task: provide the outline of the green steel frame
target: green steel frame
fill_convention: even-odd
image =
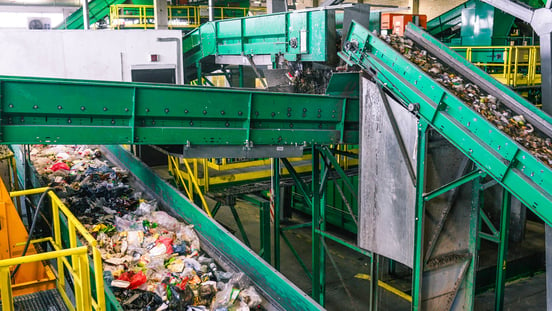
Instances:
[[[0,115],[1,119],[0,142],[6,144],[169,144],[225,146],[242,146],[249,149],[259,145],[300,146],[311,144],[358,143],[358,100],[341,96],[289,94],[205,87],[175,86],[131,83],[5,77],[0,77]]]
[[[182,43],[184,56],[184,67],[195,66],[204,58],[213,55],[222,56],[233,55],[237,56],[260,55],[269,55],[275,63],[277,55],[282,55],[286,60],[293,61],[328,62],[335,58],[335,42],[329,39],[335,36],[335,14],[333,9],[322,9],[320,10],[289,12],[209,22],[184,36]],[[328,34],[334,32],[333,36]]]
[[[335,267],[335,264],[327,249],[326,240],[330,240],[353,250],[370,258],[372,278],[371,278],[373,301],[377,301],[377,284],[378,280],[377,259],[373,258],[372,253],[331,234],[326,231],[327,215],[325,199],[330,170],[335,170],[339,176],[345,180],[346,188],[356,197],[357,191],[346,177],[345,173],[338,163],[335,157],[337,150],[331,149],[324,145],[315,145],[312,149],[312,162],[311,181],[308,186],[286,158],[274,159],[274,163],[281,162],[293,178],[296,189],[300,192],[305,203],[311,210],[312,222],[285,227],[281,227],[277,221],[278,215],[276,206],[280,206],[277,200],[280,196],[275,196],[275,229],[274,234],[276,239],[282,239],[289,248],[296,259],[312,282],[312,298],[322,305],[325,305],[326,265],[327,256]],[[312,255],[311,270],[308,269],[306,264],[290,242],[285,233],[289,230],[311,227],[312,243]],[[279,270],[280,247],[275,244],[274,252],[275,256],[275,266]],[[278,163],[274,168],[274,176],[279,175]],[[376,310],[377,304],[370,305],[370,310]],[[273,185],[280,184],[274,181]],[[355,157],[358,155],[349,155]]]
[[[353,22],[347,40],[357,47],[339,55],[350,64],[357,64],[366,71],[373,73],[376,80],[399,99],[405,107],[412,106],[418,117],[446,138],[482,169],[525,204],[548,224],[552,224],[552,169],[537,159],[528,151],[502,132],[446,89],[376,36],[363,27]],[[463,60],[466,66],[502,92],[509,95],[534,114],[549,124],[552,124],[552,118],[536,108],[521,97],[489,76],[479,69]],[[461,60],[461,57],[410,23],[408,27],[412,31],[422,34],[424,38],[457,60]]]
[[[412,280],[412,310],[422,310],[422,277],[424,273],[424,233],[425,203],[430,200],[452,189],[468,182],[472,182],[472,208],[470,221],[469,256],[464,269],[458,277],[458,283],[466,282],[467,310],[473,309],[473,295],[475,291],[475,275],[480,238],[488,238],[499,243],[499,250],[495,293],[497,310],[503,306],[509,216],[510,195],[514,195],[549,225],[552,221],[552,170],[509,137],[498,130],[451,93],[433,80],[420,69],[363,27],[353,22],[346,41],[347,48],[339,54],[349,65],[359,65],[363,70],[372,75],[376,82],[392,94],[407,108],[419,117],[417,162],[414,250],[414,260]],[[466,156],[474,162],[476,169],[467,175],[427,194],[425,189],[426,171],[425,157],[427,146],[427,132],[430,127],[443,136]],[[483,194],[484,188],[480,182],[488,175],[504,188],[504,193],[500,231],[491,226],[492,236],[480,232],[480,219],[487,224],[491,224],[482,211]],[[441,50],[460,62],[498,90],[512,97],[534,115],[551,124],[551,117],[543,113],[509,89],[497,82],[413,25],[409,25],[409,30],[420,35],[436,48]]]

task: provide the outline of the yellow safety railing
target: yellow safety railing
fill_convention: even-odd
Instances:
[[[464,55],[467,60],[487,71],[490,69],[496,73],[490,72],[491,75],[504,84],[514,87],[525,86],[533,86],[541,84],[541,75],[537,73],[537,68],[540,67],[540,50],[539,46],[471,46],[469,47],[452,47],[452,49]],[[474,58],[474,54],[480,55],[487,52],[495,53],[502,50],[502,62],[481,62]]]
[[[141,5],[119,4],[110,6],[110,25],[112,29],[129,28],[154,28],[154,5]],[[169,29],[179,29],[184,28],[191,29],[199,27],[202,21],[208,19],[209,15],[207,6],[180,6],[168,6],[168,25]],[[230,18],[243,17],[252,14],[266,13],[266,9],[262,8],[222,7],[214,7],[214,20],[221,20]]]
[[[54,250],[49,252],[7,259],[0,261],[0,279],[3,310],[13,311],[13,303],[10,268],[17,265],[25,263],[49,260],[57,260],[57,288],[69,310],[91,310],[102,311],[106,310],[102,261],[100,252],[97,247],[97,242],[94,238],[56,195],[46,187],[42,188],[10,192],[10,197],[38,194],[48,191],[48,195],[51,201],[53,230],[54,237],[48,237],[34,240],[30,243],[49,242]],[[62,216],[67,223],[67,234],[69,238],[69,248],[65,247],[62,238],[61,224]],[[74,305],[66,292],[67,279],[70,275],[73,286],[74,294]],[[92,294],[90,272],[89,251],[92,256],[94,273],[95,295]],[[21,246],[26,242],[22,242],[15,245]],[[78,247],[79,242],[85,245]],[[68,277],[65,271],[70,272]]]
[[[190,200],[194,201],[194,193],[198,195],[202,203],[203,208],[210,218],[212,216],[211,212],[203,194],[200,188],[198,177],[198,170],[197,159],[192,159],[193,163],[194,171],[192,171],[187,159],[183,159],[173,156],[168,155],[169,170],[173,175],[178,184],[180,184],[185,190],[187,196]],[[186,172],[184,172],[179,168],[182,162],[186,168]]]
[[[210,186],[232,183],[241,183],[256,180],[270,178],[272,172],[270,168],[271,160],[269,159],[245,160],[220,158],[181,159],[177,157],[168,155],[168,170],[178,184],[183,187],[188,198],[192,198],[196,192],[204,203],[204,196],[201,190],[208,193]],[[312,167],[312,155],[306,154],[301,157],[288,158],[289,161],[294,164],[294,168],[297,173],[306,173],[311,171]],[[342,168],[347,169],[358,164],[358,159],[343,155],[335,155]],[[338,150],[354,154],[358,154],[358,148],[351,146],[337,146]],[[281,176],[290,175],[286,168],[282,168]],[[211,174],[209,170],[216,172],[216,174]],[[208,204],[202,203],[205,208]],[[202,175],[197,174],[201,170]]]

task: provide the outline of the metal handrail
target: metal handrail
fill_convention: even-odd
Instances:
[[[120,29],[121,27],[130,28],[141,28],[145,29],[154,27],[154,5],[148,5],[118,4],[110,6],[110,25],[112,29]],[[195,28],[201,26],[201,20],[208,18],[208,6],[185,6],[177,5],[177,6],[167,6],[169,20],[168,25],[169,29],[178,28]],[[220,20],[247,16],[249,11],[255,14],[260,12],[259,7],[254,9],[239,7],[214,7],[214,20]],[[139,14],[129,14],[124,10],[131,10]],[[231,12],[235,14],[227,14]]]
[[[187,159],[182,159],[182,161],[186,167],[186,172],[181,171],[180,168],[181,159],[177,157],[168,155],[169,166],[169,170],[175,178],[175,180],[183,186],[189,199],[193,201],[194,191],[199,197],[202,203],[203,208],[210,218],[212,216],[211,212],[203,194],[200,188],[200,183],[197,172],[197,160],[194,160],[194,171],[193,173]],[[186,180],[189,183],[186,186]]]
[[[458,47],[450,47],[456,51],[465,51],[465,58],[469,61],[482,68],[489,67],[493,67],[502,68],[501,76],[506,82],[507,85],[514,87],[522,85],[533,86],[538,84],[540,75],[537,72],[537,67],[541,65],[538,59],[540,51],[540,46],[468,46],[462,47]],[[488,50],[503,50],[503,61],[494,63],[486,62],[473,62],[473,55],[474,51],[485,51]],[[523,83],[519,78],[519,70],[522,68],[527,68],[526,83]],[[527,55],[527,60],[521,60],[519,55]]]
[[[54,236],[30,241],[31,243],[48,242],[52,245],[54,251],[14,258],[0,260],[0,276],[3,310],[13,311],[13,302],[11,282],[10,267],[24,263],[56,259],[58,268],[57,288],[67,307],[71,310],[91,310],[102,311],[106,310],[106,305],[104,289],[103,270],[101,255],[96,240],[70,211],[54,192],[47,187],[10,192],[10,197],[38,194],[48,191],[48,195],[51,199],[53,231]],[[75,306],[66,293],[66,280],[65,271],[70,273],[75,293]],[[66,220],[69,239],[69,248],[64,248],[62,238],[60,215],[64,216]],[[92,253],[95,287],[95,299],[91,290],[90,267],[88,253]],[[84,245],[78,247],[78,236]],[[71,256],[71,261],[67,260],[67,256]]]

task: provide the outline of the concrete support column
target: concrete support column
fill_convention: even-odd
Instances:
[[[287,7],[287,0],[267,0],[266,4],[267,6],[267,13],[269,14],[271,13],[286,12],[288,8]]]
[[[88,0],[82,0],[83,4],[82,8],[83,14],[82,12],[83,18],[83,24],[84,30],[89,30],[90,26],[89,17]]]
[[[409,0],[409,5],[411,9],[411,14],[419,14],[419,5],[420,1],[418,0]]]
[[[154,0],[155,22],[155,29],[158,30],[164,30],[168,29],[168,12],[167,1],[165,0]]]

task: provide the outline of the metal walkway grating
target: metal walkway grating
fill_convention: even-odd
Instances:
[[[68,311],[68,309],[65,305],[57,289],[51,289],[53,290],[48,290],[20,296],[14,297],[14,310],[17,311]],[[2,305],[0,302],[0,309]]]

